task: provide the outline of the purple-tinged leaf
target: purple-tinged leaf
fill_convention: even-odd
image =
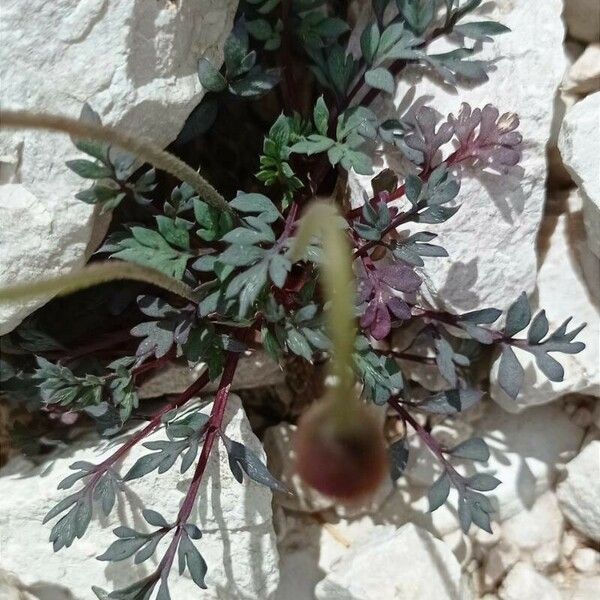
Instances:
[[[412,115],[412,119],[414,130],[405,136],[404,141],[408,147],[421,153],[424,157],[423,164],[427,167],[431,166],[436,155],[441,146],[450,141],[453,135],[453,125],[449,122],[444,122],[439,127],[436,127],[438,119],[434,110],[427,106],[422,106],[417,112]]]
[[[452,126],[459,143],[458,153],[462,159],[470,158],[499,172],[505,172],[508,168],[517,165],[521,158],[522,135],[516,131],[519,125],[519,118],[513,113],[506,113],[500,116],[498,109],[489,104],[482,109],[472,109],[467,103],[463,103],[457,117],[450,115],[448,121]]]
[[[358,292],[359,303],[367,303],[360,321],[361,327],[369,332],[376,340],[384,339],[391,332],[392,316],[401,320],[408,320],[411,316],[410,306],[394,292],[412,293],[418,289],[422,281],[410,265],[402,263],[397,263],[380,267],[374,265],[362,269]]]

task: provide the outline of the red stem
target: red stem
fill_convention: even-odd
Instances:
[[[201,452],[192,480],[178,514],[176,524],[176,531],[163,558],[160,563],[158,570],[162,573],[162,578],[167,577],[170,570],[183,532],[194,505],[196,498],[214,443],[220,432],[232,382],[240,357],[240,353],[228,352],[224,369],[211,411]]]
[[[161,424],[162,418],[165,414],[174,409],[185,404],[204,387],[206,386],[209,381],[208,373],[206,370],[201,376],[173,401],[168,403],[156,413],[145,427],[133,435],[114,453],[97,466],[93,476],[86,485],[87,488],[93,489],[96,484],[103,474],[116,462],[126,454],[129,450],[143,439],[152,433]]]
[[[388,402],[406,422],[408,422],[430,450],[443,465],[448,475],[452,480],[455,486],[459,487],[463,485],[462,482],[463,478],[446,459],[440,446],[433,436],[422,426],[414,418],[400,403],[397,398],[391,398]]]

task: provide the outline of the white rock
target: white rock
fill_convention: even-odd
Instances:
[[[68,494],[55,488],[69,472],[69,465],[78,460],[86,460],[97,464],[115,451],[114,442],[101,444],[94,440],[74,444],[64,451],[52,456],[52,462],[11,473],[10,464],[0,472],[0,546],[3,567],[16,573],[24,584],[31,586],[39,582],[66,587],[76,599],[90,598],[92,584],[108,589],[122,587],[150,573],[155,566],[151,560],[135,567],[130,560],[116,563],[106,563],[93,559],[114,541],[113,528],[122,524],[139,530],[145,527],[140,512],[143,507],[159,510],[169,522],[174,520],[191,478],[191,470],[182,476],[176,466],[162,475],[152,474],[134,482],[109,517],[99,522],[94,518],[83,539],[55,554],[47,541],[50,526],[40,524],[48,510]],[[278,584],[278,556],[272,522],[271,493],[267,488],[246,480],[240,485],[232,476],[224,447],[220,443],[211,456],[191,518],[203,530],[203,538],[196,543],[209,566],[206,582],[209,588],[201,594],[206,599],[266,599]],[[225,416],[226,434],[233,439],[241,441],[265,460],[264,450],[251,430],[237,396],[231,396]],[[199,595],[198,589],[187,575],[179,576],[174,569],[170,580],[173,598],[191,598]],[[120,470],[123,474],[147,449],[135,445]],[[158,432],[147,439],[164,439],[164,433]],[[201,410],[207,415],[210,405]],[[25,548],[28,559],[24,563]]]
[[[439,299],[447,309],[463,311],[492,306],[505,309],[524,291],[532,292],[535,284],[536,257],[535,252],[536,236],[544,205],[546,170],[545,150],[550,134],[554,95],[568,63],[562,48],[564,29],[561,17],[562,0],[549,0],[533,3],[529,0],[494,3],[485,16],[499,21],[512,29],[511,33],[497,37],[492,44],[486,44],[481,56],[497,61],[487,83],[458,89],[440,83],[420,67],[410,67],[401,78],[394,100],[396,107],[409,94],[414,93],[414,98],[427,97],[429,105],[444,116],[458,111],[463,100],[478,108],[492,102],[502,112],[514,112],[519,115],[525,143],[522,164],[523,175],[518,168],[510,175],[483,174],[473,177],[466,172],[458,198],[463,207],[446,224],[427,227],[440,235],[438,242],[449,251],[450,259],[428,259],[425,268],[431,295]],[[394,108],[386,106],[380,113],[392,116]],[[359,178],[363,189],[371,190],[364,178]],[[356,177],[353,186],[356,201]]]
[[[257,351],[241,358],[232,383],[232,390],[250,389],[260,387],[281,385],[285,383],[285,376],[279,364],[274,361],[263,351]],[[144,381],[138,390],[139,399],[156,398],[168,394],[176,394],[181,393],[194,382],[207,366],[203,363],[198,363],[190,367],[185,364],[177,363],[172,363]],[[206,391],[217,391],[218,381],[207,384]]]
[[[572,328],[587,322],[586,328],[576,338],[586,344],[586,348],[579,354],[554,354],[564,368],[565,373],[563,382],[551,382],[539,371],[531,354],[516,348],[515,352],[525,371],[523,387],[516,401],[508,397],[498,384],[497,376],[500,358],[495,361],[490,374],[490,391],[492,398],[508,411],[516,412],[532,406],[549,403],[568,393],[600,395],[600,371],[598,367],[600,352],[600,261],[587,247],[581,212],[577,207],[579,194],[576,190],[570,194],[568,211],[558,216],[546,216],[540,236],[541,263],[537,281],[537,294],[532,301],[533,309],[545,309],[553,331],[567,318],[573,316]]]
[[[349,520],[341,519],[330,513],[326,515],[327,521],[323,522],[324,515],[318,516],[281,509],[275,512],[277,532],[284,532],[278,544],[280,556],[280,585],[272,600],[284,600],[313,598],[315,585],[331,570],[333,565],[349,552],[352,547],[359,545],[375,531],[387,531],[390,525],[375,525],[372,519],[367,516]]]
[[[567,76],[561,87],[566,93],[585,95],[593,92],[600,91],[600,43],[589,44],[582,54],[569,69]]]
[[[595,42],[600,40],[600,9],[597,0],[565,0],[565,9],[564,16],[567,26],[568,32],[572,37],[585,42]]]
[[[515,546],[502,542],[494,547],[485,555],[483,570],[483,581],[484,589],[489,591],[495,589],[506,573],[519,559],[519,551]]]
[[[0,600],[35,600],[40,597],[31,595],[23,586],[16,576],[14,574],[7,572],[0,568]],[[72,596],[58,595],[51,599],[54,600],[72,600]]]
[[[565,587],[561,586],[561,588],[564,600],[597,600],[600,589],[600,576],[591,577],[588,575],[583,575],[570,582]]]
[[[506,543],[519,549],[521,558],[531,560],[538,570],[545,572],[558,563],[560,559],[561,542],[564,526],[564,519],[560,511],[557,500],[553,492],[549,491],[542,495],[529,510],[525,510],[507,520],[502,523],[502,538]]]
[[[584,201],[584,214],[589,246],[596,255],[600,258],[600,163],[597,158],[600,154],[600,91],[588,96],[568,110],[563,122],[559,138],[559,148],[565,166],[582,193]]]
[[[550,580],[537,572],[529,564],[520,562],[515,565],[504,580],[499,593],[501,600],[561,600],[562,597],[560,593]]]
[[[71,0],[33,1],[7,0],[2,4],[0,66],[0,98],[3,108],[20,108],[65,114],[77,118],[84,103],[89,102],[106,123],[143,135],[163,147],[175,139],[185,120],[203,95],[196,73],[198,59],[204,55],[219,64],[222,59],[222,51],[237,5],[237,0],[204,0],[197,2],[168,2],[83,0],[74,4]],[[66,136],[27,131],[3,132],[0,141],[0,183],[22,183],[28,193],[20,193],[19,203],[29,206],[33,194],[39,206],[29,208],[25,216],[18,210],[9,218],[2,213],[2,237],[9,241],[19,236],[24,240],[9,253],[0,252],[0,286],[74,271],[84,263],[94,224],[93,208],[74,198],[74,194],[85,187],[85,182],[65,168],[64,161],[81,156]],[[0,335],[8,332],[43,301],[3,308],[0,314]],[[32,244],[41,244],[36,253],[31,253]],[[37,226],[32,230],[29,216]]]
[[[573,566],[580,572],[590,574],[597,573],[600,568],[600,553],[592,548],[577,548],[574,552],[571,558]]]
[[[592,441],[571,461],[566,466],[567,475],[565,480],[560,483],[557,489],[557,496],[563,514],[577,530],[596,542],[600,541],[600,505],[598,501],[600,497],[600,441]]]
[[[315,588],[316,600],[379,600],[383,598],[399,600],[412,600],[416,598],[435,598],[439,600],[465,600],[472,596],[462,580],[460,566],[451,552],[445,545],[430,534],[412,524],[408,524],[397,530],[392,527],[375,531],[371,536],[355,546],[335,564],[332,570]]]
[[[564,557],[569,558],[573,553],[581,544],[581,535],[575,530],[572,529],[565,532],[561,544],[561,553]]]

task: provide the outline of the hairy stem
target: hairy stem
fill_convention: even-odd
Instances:
[[[16,285],[0,289],[0,302],[8,302],[49,295],[55,295],[60,296],[91,287],[99,284],[117,280],[135,280],[155,285],[192,302],[197,302],[197,297],[191,287],[178,280],[153,269],[132,263],[117,261],[97,263],[88,266],[75,273],[64,275],[51,279]]]
[[[88,123],[62,116],[56,115],[32,113],[28,111],[12,111],[2,110],[0,114],[0,127],[11,128],[39,129],[66,133],[72,136],[84,139],[92,139],[112,144],[134,154],[143,160],[189,184],[197,191],[201,198],[214,207],[224,211],[232,212],[230,206],[214,187],[187,164],[148,141],[141,138],[131,136],[118,129],[107,126]]]
[[[355,324],[352,283],[354,279],[350,257],[351,253],[347,239],[339,225],[340,214],[333,205],[321,202],[314,202],[306,212],[301,220],[292,249],[292,261],[299,260],[313,237],[320,236],[324,258],[321,268],[323,272],[322,283],[326,298],[331,303],[327,313],[329,334],[332,340],[332,373],[336,378],[340,401],[346,404],[354,382],[352,374],[352,358],[355,336]]]

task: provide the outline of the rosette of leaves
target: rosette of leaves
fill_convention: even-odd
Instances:
[[[358,293],[357,320],[360,326],[348,372],[353,370],[365,401],[386,405],[418,436],[444,470],[429,492],[431,511],[444,504],[453,488],[459,497],[458,514],[464,531],[472,524],[489,531],[493,503],[487,495],[499,482],[489,473],[461,476],[454,461],[486,462],[490,451],[479,437],[446,449],[431,434],[430,419],[456,418],[486,397],[473,374],[495,350],[500,352],[499,384],[514,399],[523,385],[523,371],[516,352],[531,352],[541,372],[554,382],[563,379],[563,368],[554,356],[584,350],[568,321],[552,333],[543,310],[533,317],[525,294],[506,313],[491,307],[458,314],[431,307],[419,293],[432,257],[451,260],[433,229],[454,216],[460,203],[460,172],[464,167],[505,172],[518,163],[522,144],[517,117],[488,105],[480,109],[463,104],[456,117],[439,118],[433,106],[416,103],[403,115],[393,113],[381,120],[370,107],[379,93],[394,93],[394,82],[408,63],[433,70],[450,86],[487,77],[488,63],[476,59],[476,49],[506,27],[472,18],[482,0],[372,0],[372,18],[353,38],[360,42],[352,50],[344,3],[321,0],[247,0],[241,3],[235,29],[225,45],[225,62],[221,70],[201,58],[198,71],[206,94],[179,139],[191,143],[200,132],[225,172],[229,167],[226,142],[210,135],[225,93],[228,105],[250,107],[241,113],[256,121],[263,148],[240,187],[252,186],[226,202],[210,184],[200,196],[187,182],[169,191],[172,182],[146,168],[131,175],[132,159],[103,144],[76,139],[77,147],[90,157],[69,164],[73,171],[94,184],[78,198],[114,211],[119,219],[98,254],[155,270],[169,283],[166,294],[154,285],[128,291],[129,302],[122,314],[126,334],[119,344],[104,346],[90,367],[90,341],[82,347],[26,325],[4,340],[1,380],[53,412],[80,411],[95,418],[104,432],[112,435],[134,418],[145,420],[102,464],[75,463],[60,489],[76,489],[51,509],[45,520],[55,520],[50,537],[56,551],[83,537],[94,513],[110,514],[124,489],[143,477],[157,476],[176,466],[182,474],[194,472],[180,514],[171,522],[149,507],[142,512],[148,527],[116,528],[114,542],[99,558],[108,561],[154,562],[155,569],[142,580],[116,591],[94,590],[100,599],[170,598],[168,582],[174,562],[202,588],[208,568],[202,556],[201,532],[185,512],[195,504],[208,454],[221,444],[234,477],[283,491],[257,454],[225,435],[220,424],[239,356],[260,345],[278,362],[290,354],[307,360],[330,359],[331,345],[322,328],[329,307],[316,288],[322,253],[318,237],[309,242],[303,255],[293,263],[290,254],[309,195],[330,195],[343,213],[340,225],[351,246]],[[154,372],[174,360],[207,367],[187,391],[169,400],[152,416],[140,410],[136,390],[143,374]],[[401,151],[406,168],[390,177],[372,178],[373,196],[354,209],[347,206],[347,172],[371,175],[376,147],[391,143]],[[392,478],[400,478],[409,461],[406,439],[396,439],[389,449]],[[191,401],[208,381],[217,381],[216,411],[208,417]],[[420,362],[442,377],[447,389],[432,392],[410,366]],[[145,451],[123,476],[117,462],[134,444],[144,444]],[[429,44],[443,36],[451,37],[456,51],[432,55]],[[405,348],[396,348],[395,330],[407,339]],[[110,301],[98,296],[103,306],[124,302],[119,294]],[[145,441],[146,435],[163,429],[164,438]],[[303,102],[289,102],[291,89]],[[288,93],[279,93],[282,80]]]

